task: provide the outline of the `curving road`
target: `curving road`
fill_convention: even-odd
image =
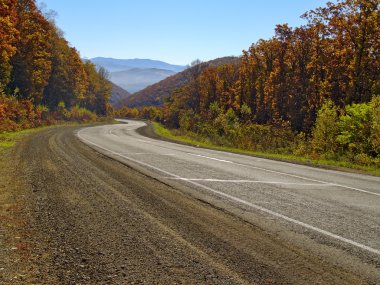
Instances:
[[[87,128],[78,132],[78,137],[84,142],[105,154],[123,162],[139,167],[161,181],[178,187],[178,183],[191,189],[192,193],[221,199],[226,203],[225,208],[234,207],[260,215],[266,219],[273,219],[297,231],[306,232],[335,244],[334,246],[374,256],[380,256],[380,178],[376,177],[321,169],[218,151],[197,148],[143,137],[135,131],[139,128],[145,126],[144,122],[126,120],[125,124]]]
[[[80,130],[77,135],[85,143],[104,154],[133,167],[169,185],[187,192],[197,198],[235,214],[275,234],[280,238],[292,239],[295,244],[300,243],[312,250],[316,250],[321,255],[346,255],[379,265],[380,251],[380,177],[327,170],[248,156],[181,145],[142,136],[136,130],[144,126],[144,122],[128,121],[122,124],[93,127]]]
[[[20,220],[14,228],[22,232],[13,232],[9,226],[0,230],[0,241],[5,250],[0,251],[0,284],[377,284],[380,279],[380,178],[376,177],[325,170],[241,155],[186,146],[154,139],[140,135],[150,133],[144,122],[128,121],[126,123],[81,128],[75,127],[55,127],[33,134],[19,144],[12,159],[13,165],[7,166],[14,174],[6,184],[16,203],[8,212]]]

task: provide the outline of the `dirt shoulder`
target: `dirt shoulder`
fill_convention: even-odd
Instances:
[[[19,161],[14,158],[19,156],[20,148],[8,147],[0,147],[0,284],[26,284],[27,276],[33,271],[31,259],[30,245],[28,241],[30,237],[28,222],[28,210],[26,210],[26,203],[24,178],[19,175],[18,163]]]
[[[17,241],[9,240],[4,241],[8,247],[14,244],[16,249],[4,252],[1,257],[8,256],[0,276],[0,284],[367,284],[376,283],[370,277],[350,272],[334,263],[315,257],[303,249],[272,235],[260,228],[134,170],[93,150],[79,141],[74,134],[75,127],[59,127],[31,135],[20,143],[12,154],[12,171],[6,174],[7,179],[1,182],[2,190],[12,194],[1,201],[10,218],[19,217],[19,221],[12,222],[16,228],[7,231],[6,236],[14,236]]]

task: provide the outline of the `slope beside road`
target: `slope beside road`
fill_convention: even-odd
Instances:
[[[15,154],[15,183],[25,229],[16,240],[11,259],[1,266],[0,283],[7,284],[202,284],[376,284],[380,278],[380,240],[380,199],[379,178],[317,169],[244,156],[194,148],[142,137],[135,131],[145,123],[129,121],[129,124],[107,125],[81,129],[70,127],[53,128],[31,136],[18,145]],[[3,236],[9,236],[10,232],[6,230]]]

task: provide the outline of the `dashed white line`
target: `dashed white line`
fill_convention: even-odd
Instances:
[[[376,249],[370,247],[327,231],[313,226],[276,212],[233,196],[216,190],[207,186],[201,184],[190,180],[185,182],[195,185],[200,188],[202,188],[221,197],[227,198],[227,199],[247,206],[260,211],[295,224],[314,231],[324,235],[335,239],[370,252],[376,254],[380,255],[380,250]],[[155,170],[171,177],[176,178],[182,178],[175,174],[169,172],[147,163],[143,162],[137,160],[113,151],[106,148],[90,141],[86,139],[81,136],[81,129],[77,134],[82,141],[94,146],[98,148],[106,151],[112,154],[123,158],[133,162]]]

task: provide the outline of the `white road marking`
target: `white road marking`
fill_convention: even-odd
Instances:
[[[162,156],[175,156],[175,155],[170,153],[166,154],[153,153],[143,152],[128,152],[124,153],[125,152],[119,154],[132,155],[147,155]]]
[[[248,180],[236,180],[232,179],[228,180],[222,179],[202,178],[187,178],[179,177],[181,178],[176,178],[166,177],[169,179],[173,180],[194,181],[216,182],[229,183],[249,183],[270,184],[278,184],[289,185],[310,186],[336,186],[333,184],[311,183],[296,183],[288,182],[268,181]]]
[[[186,154],[193,156],[204,158],[217,161],[222,162],[233,164],[235,164],[234,162],[226,160],[220,159],[215,158],[201,155],[187,152]]]
[[[188,181],[186,182],[209,191],[217,195],[250,207],[276,217],[298,225],[335,239],[354,246],[373,253],[380,255],[380,250],[376,249],[370,247],[327,231],[313,226],[268,209],[241,199],[222,192],[216,190],[204,185],[198,183],[194,181]],[[126,156],[108,149],[90,141],[84,138],[80,134],[82,130],[80,130],[77,134],[80,139],[85,142],[96,147],[104,150],[110,153],[128,160],[141,165],[145,166],[172,177],[177,178],[182,178],[177,175],[164,170],[149,164],[137,160]]]
[[[287,173],[268,169],[254,166],[235,162],[227,160],[201,155],[188,152],[184,152],[189,155],[203,158],[216,161],[232,164],[260,170],[285,176],[292,177],[300,179],[305,180],[316,182],[324,184],[333,185],[337,187],[348,189],[350,190],[364,193],[377,196],[380,196],[380,193],[377,193],[354,187],[323,181],[309,178],[292,174]],[[137,139],[139,141],[152,144],[152,141]],[[159,145],[155,144],[154,145],[161,147],[163,147]]]
[[[115,136],[118,136],[116,135],[111,131],[115,130],[110,128],[108,131],[108,134]]]
[[[232,161],[224,160],[206,156],[196,154],[188,153],[187,154],[211,160],[214,160],[231,164],[260,170],[285,176],[287,176],[310,181],[317,182],[323,184],[333,185],[334,186],[364,193],[373,195],[380,196],[380,193],[377,193],[357,188],[339,184],[313,179],[305,177],[287,173],[271,170],[255,166],[238,163]]]
[[[136,140],[141,142],[150,143],[150,141],[141,139],[136,139]]]

